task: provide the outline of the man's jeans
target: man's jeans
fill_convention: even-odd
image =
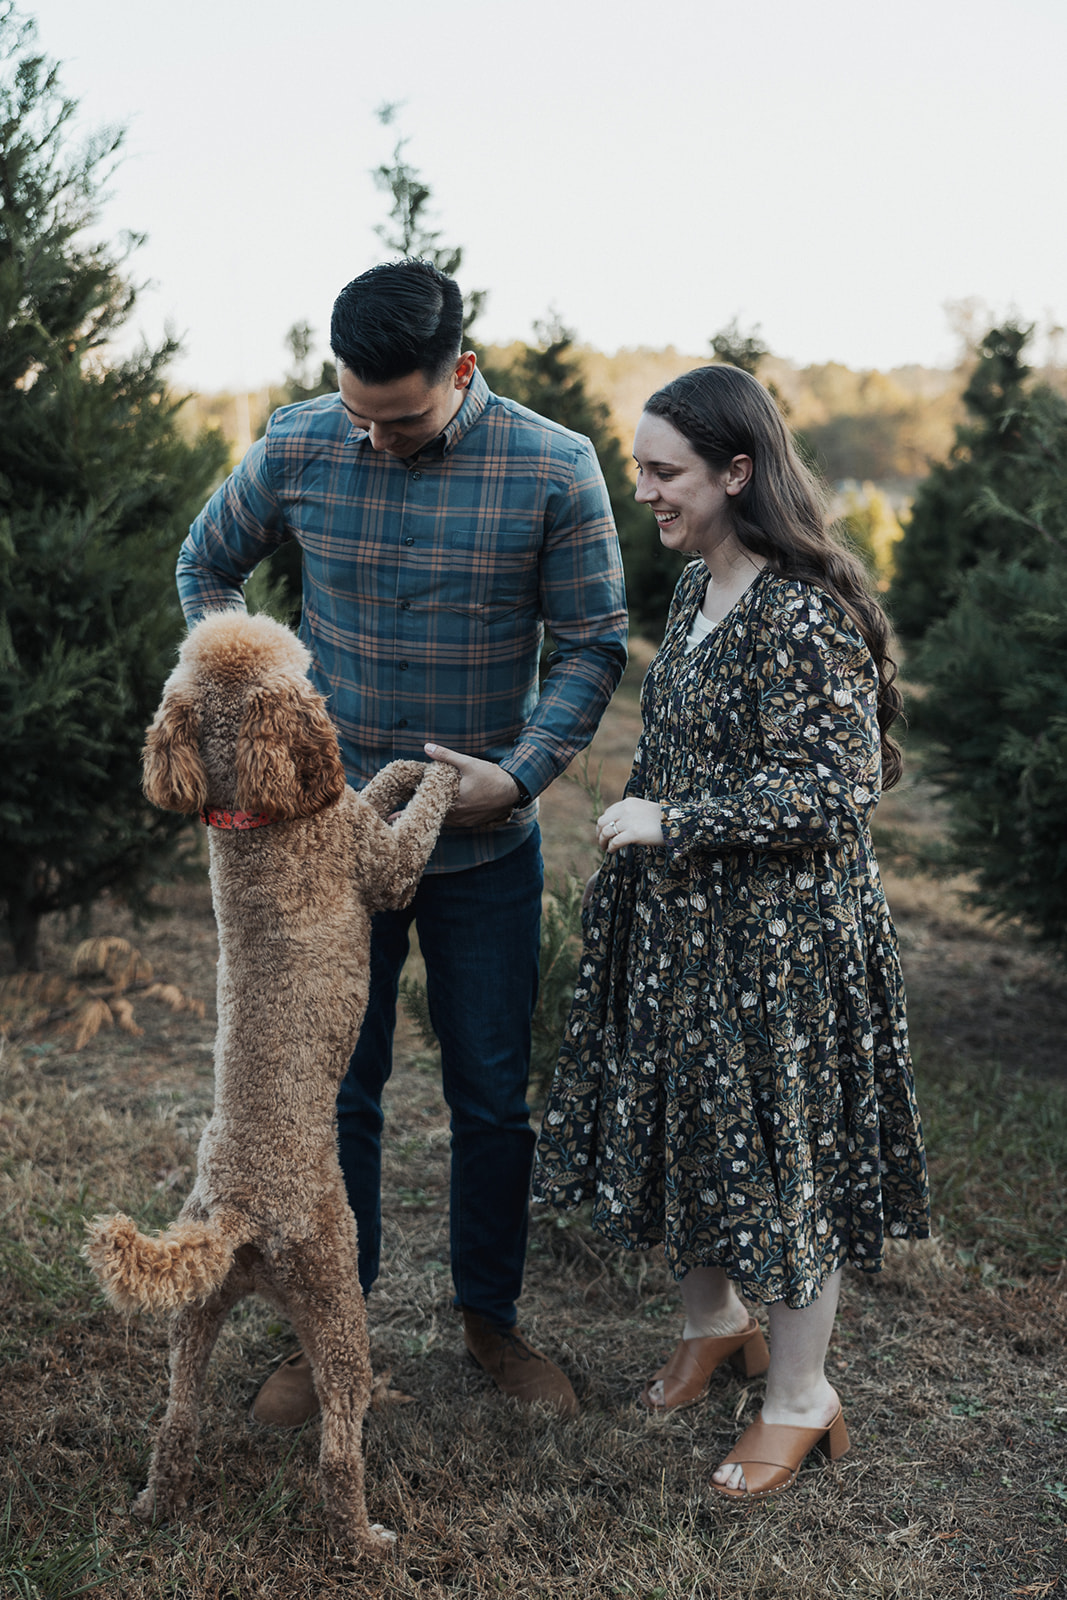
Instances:
[[[526,1104],[530,1048],[530,1021],[537,994],[540,916],[543,875],[539,832],[506,856],[462,872],[424,876],[408,909],[378,913],[373,919],[370,998],[361,1034],[338,1096],[339,1154],[349,1200],[357,1220],[360,1282],[366,1294],[378,1275],[381,1237],[381,1094],[390,1073],[399,977],[409,946],[409,929],[414,919],[426,968],[429,1011],[441,1048],[444,1097],[451,1110],[452,1156],[450,1242],[456,1302],[501,1327],[514,1325],[527,1245],[529,1185],[535,1142]]]

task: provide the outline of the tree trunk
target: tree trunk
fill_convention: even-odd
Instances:
[[[15,965],[18,970],[40,970],[39,937],[41,914],[33,908],[29,900],[13,898],[9,893],[8,900],[8,924],[13,948]]]

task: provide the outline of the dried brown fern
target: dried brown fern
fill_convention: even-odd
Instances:
[[[68,977],[37,972],[21,972],[0,979],[0,1033],[12,1039],[28,1036],[47,1022],[53,1014],[65,1013],[80,1003],[81,991]]]
[[[85,1001],[72,1016],[61,1023],[58,1031],[62,1033],[72,1032],[75,1036],[73,1048],[79,1050],[103,1028],[112,1026],[114,1021],[113,1014],[105,999],[91,998]]]
[[[83,940],[75,950],[71,970],[76,977],[103,976],[113,985],[114,992],[118,993],[134,985],[148,984],[153,976],[152,966],[127,940],[115,935]]]
[[[173,1012],[186,1011],[202,1019],[205,1011],[204,1002],[187,994],[175,984],[154,981],[152,965],[130,942],[115,935],[83,940],[72,953],[69,974],[18,973],[0,980],[0,1036],[14,1040],[47,1036],[73,1036],[73,1049],[80,1050],[103,1029],[116,1027],[136,1037],[145,1032],[136,1019],[131,997],[158,1000]]]

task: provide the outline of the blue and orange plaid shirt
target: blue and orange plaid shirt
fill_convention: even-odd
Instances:
[[[424,759],[428,740],[503,765],[534,796],[546,787],[591,738],[625,666],[626,611],[621,560],[606,487],[590,441],[494,394],[477,371],[460,409],[440,436],[407,461],[374,451],[365,430],[354,427],[335,394],[280,409],[195,522],[178,558],[179,594],[190,623],[210,608],[242,606],[242,585],[253,569],[287,539],[300,543],[303,569],[302,638],[313,656],[312,680],[327,698],[350,781],[358,788],[395,757]],[[445,830],[428,870],[453,872],[508,853],[532,831],[537,810],[533,804],[497,828]],[[538,664],[545,625],[558,652],[539,693]]]

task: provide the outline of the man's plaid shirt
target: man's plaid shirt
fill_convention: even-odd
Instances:
[[[289,538],[301,545],[304,578],[301,636],[313,656],[312,680],[328,699],[350,781],[358,788],[394,757],[422,758],[427,740],[501,764],[536,796],[590,740],[625,665],[626,611],[621,561],[606,488],[590,442],[491,392],[477,371],[462,406],[441,435],[407,461],[376,452],[333,394],[281,409],[193,525],[179,557],[178,580],[183,609],[190,623],[211,607],[242,605],[242,583],[258,563]],[[445,830],[428,870],[455,871],[507,853],[531,832],[536,808],[532,805],[495,830]],[[545,624],[558,651],[539,695],[537,668]]]

